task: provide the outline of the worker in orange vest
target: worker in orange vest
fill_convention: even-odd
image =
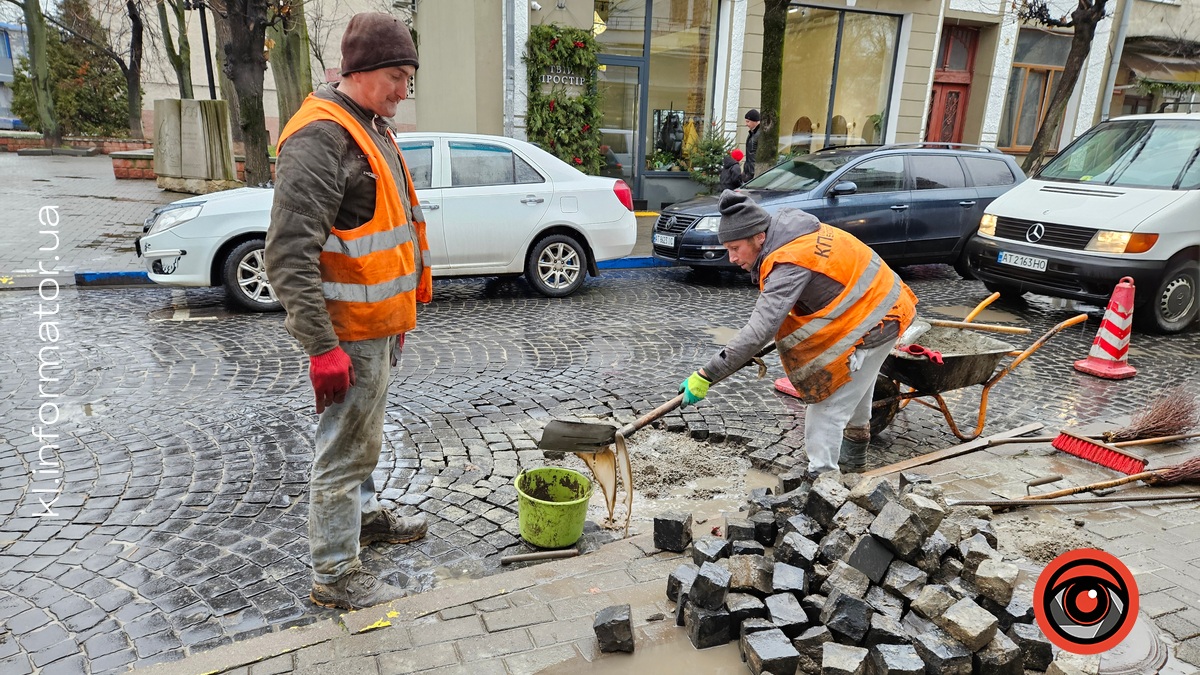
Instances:
[[[283,129],[278,142],[277,181],[266,243],[266,270],[274,292],[287,312],[286,327],[309,356],[309,372],[319,417],[310,485],[309,540],[313,571],[311,601],[323,606],[355,610],[405,596],[405,590],[384,583],[360,565],[359,548],[376,542],[407,543],[424,537],[428,528],[424,516],[400,516],[380,506],[372,476],[380,455],[389,382],[407,333],[416,326],[416,303],[431,301],[432,287],[424,220],[410,175],[386,119],[394,116],[418,65],[416,46],[406,25],[386,13],[363,13],[352,16],[341,43],[343,81],[309,96]]]
[[[914,317],[917,298],[875,252],[848,233],[820,222],[813,215],[797,209],[782,208],[772,217],[746,194],[727,190],[721,194],[718,236],[733,263],[752,273],[761,291],[750,320],[719,353],[680,384],[684,407],[702,401],[711,382],[731,374],[774,338],[788,378],[807,405],[805,416],[805,449],[808,456],[808,479],[835,469],[859,470],[864,467],[870,436],[873,387],[884,360]]]

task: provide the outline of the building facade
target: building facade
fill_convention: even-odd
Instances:
[[[0,129],[24,128],[23,123],[14,117],[12,111],[14,73],[19,64],[21,57],[25,55],[25,30],[23,26],[15,23],[0,21]]]

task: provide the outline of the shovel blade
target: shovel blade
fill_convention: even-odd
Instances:
[[[570,422],[555,420],[547,424],[538,443],[538,449],[572,452],[598,452],[613,443],[617,427],[609,424],[597,423]]]

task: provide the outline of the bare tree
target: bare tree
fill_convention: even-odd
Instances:
[[[312,83],[310,49],[304,11],[305,7],[303,0],[283,0],[278,7],[279,17],[267,30],[270,53],[270,61],[276,83],[280,130],[300,107],[304,99],[313,89]]]
[[[313,82],[314,86],[327,81],[325,77],[326,72],[331,66],[327,61],[326,46],[334,38],[333,33],[336,28],[345,25],[349,17],[342,9],[343,3],[307,2],[304,10],[309,38],[309,48],[312,56],[320,66],[320,72]]]
[[[187,31],[184,0],[157,0],[156,5],[163,42],[168,60],[175,73],[181,99],[194,99],[194,92],[191,69],[190,46]],[[172,30],[168,15],[168,10],[174,19],[178,38],[178,50],[172,37]]]
[[[1045,114],[1036,134],[1022,168],[1028,174],[1037,168],[1048,151],[1061,126],[1068,102],[1090,53],[1097,26],[1105,16],[1106,0],[1078,0],[1075,8],[1069,16],[1054,18],[1046,0],[1028,0],[1019,11],[1020,18],[1056,28],[1073,28],[1072,40],[1062,75],[1058,80]]]
[[[40,125],[42,129],[44,146],[48,148],[60,147],[62,143],[62,132],[55,110],[49,73],[49,64],[47,47],[48,33],[45,18],[42,12],[39,0],[7,0],[23,10],[27,34],[30,70],[29,75],[32,83]]]
[[[245,160],[245,180],[248,186],[267,184],[271,179],[268,150],[269,136],[265,123],[264,78],[267,65],[266,40],[266,28],[278,18],[268,0],[211,0],[210,5],[219,23],[225,22],[228,38],[222,40],[223,70],[231,82],[236,93]]]
[[[122,71],[127,84],[127,105],[130,136],[134,138],[144,138],[142,123],[142,102],[141,79],[145,29],[142,18],[142,9],[135,0],[124,0],[123,15],[128,19],[128,26],[109,26],[102,36],[92,29],[93,18],[88,13],[88,5],[81,3],[64,3],[62,7],[62,18],[46,17],[54,25],[89,44],[112,59]],[[124,44],[128,38],[128,48],[115,46]]]
[[[763,21],[763,45],[761,73],[760,127],[756,158],[756,165],[763,167],[769,167],[775,164],[778,153],[782,90],[784,50],[789,0],[766,0]]]

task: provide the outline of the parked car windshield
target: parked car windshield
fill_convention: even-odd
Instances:
[[[832,173],[858,155],[854,154],[831,153],[827,154],[819,153],[803,156],[782,162],[746,184],[745,188],[786,191],[808,191],[813,189]]]
[[[1123,120],[1103,124],[1093,129],[1046,165],[1038,175],[1040,179],[1053,181],[1100,184],[1117,186],[1191,190],[1200,187],[1200,122],[1185,120]]]

